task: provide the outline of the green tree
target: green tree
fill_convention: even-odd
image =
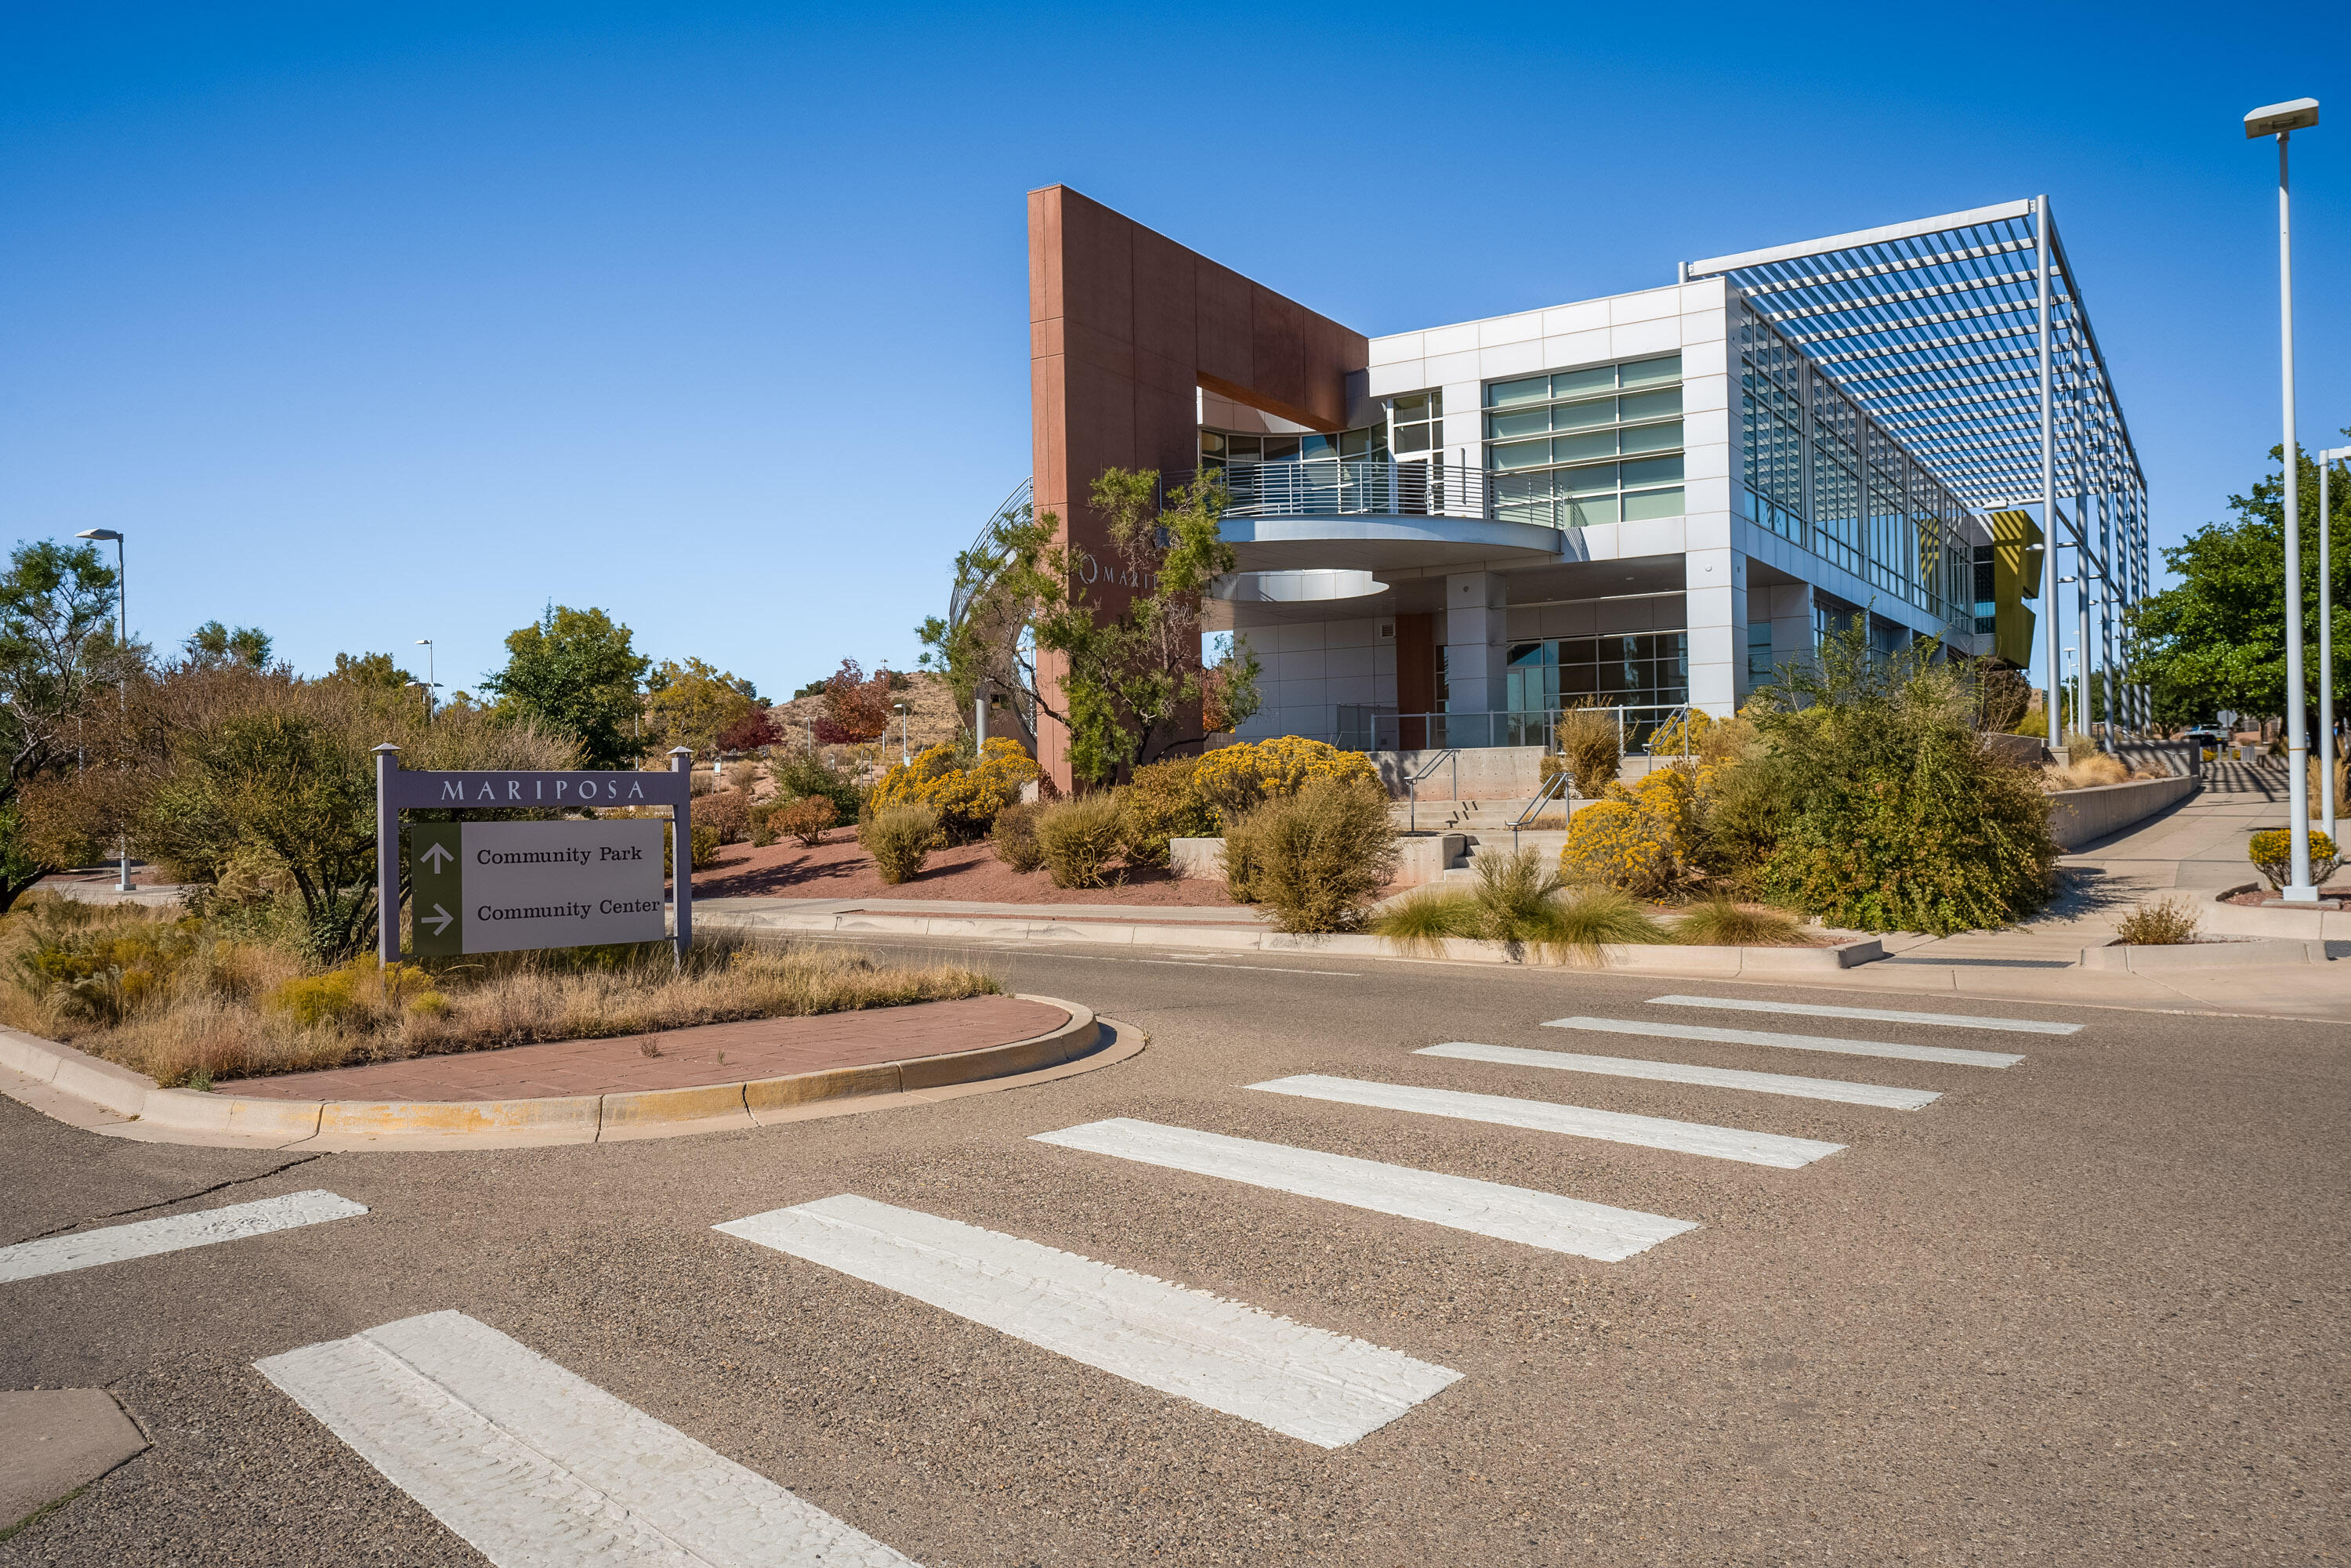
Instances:
[[[1098,560],[1057,540],[1059,518],[1024,507],[1002,515],[980,546],[956,558],[958,619],[932,618],[918,628],[927,664],[943,671],[964,710],[983,681],[1019,693],[1028,706],[1068,727],[1072,772],[1098,783],[1244,722],[1257,710],[1259,664],[1244,639],[1236,637],[1213,664],[1204,656],[1203,612],[1211,587],[1238,563],[1218,528],[1228,495],[1212,478],[1177,488],[1162,500],[1157,473],[1112,468],[1093,482],[1090,505],[1107,518],[1113,559]],[[1123,612],[1106,614],[1090,590],[1104,578],[1137,591]],[[1058,682],[1040,681],[1040,655],[1061,666]]]
[[[646,743],[635,732],[643,709],[639,689],[651,663],[633,650],[630,628],[616,624],[602,609],[576,610],[550,605],[538,622],[516,631],[507,638],[507,665],[481,683],[509,712],[535,716],[577,741],[588,768],[627,768],[643,754]]]
[[[141,652],[120,644],[114,624],[118,577],[94,546],[68,547],[46,541],[17,545],[0,580],[0,741],[8,763],[0,779],[0,912],[50,868],[27,845],[18,798],[24,787],[37,778],[64,770],[85,744],[91,700],[144,664]]]
[[[198,627],[185,641],[184,651],[189,662],[200,665],[214,665],[235,662],[256,669],[268,666],[274,641],[259,628],[241,627],[232,630],[216,619]]]
[[[331,671],[322,679],[345,683],[362,690],[403,691],[417,678],[397,664],[392,655],[381,652],[358,655],[339,652]]]
[[[721,737],[758,706],[753,684],[691,656],[684,661],[665,660],[651,674],[643,712],[662,747],[686,747],[698,757],[716,755]]]
[[[2144,601],[2135,612],[2132,678],[2151,689],[2157,720],[2170,726],[2210,719],[2220,708],[2267,716],[2283,715],[2286,706],[2282,467],[2268,472],[2246,495],[2229,497],[2233,520],[2206,524],[2180,545],[2163,549],[2165,563],[2180,581]],[[2335,697],[2339,712],[2351,686],[2351,476],[2338,470],[2330,487],[2333,568]],[[2314,713],[2317,698],[2318,576],[2318,472],[2307,454],[2297,454],[2304,633],[2313,640],[2305,664],[2306,695]]]

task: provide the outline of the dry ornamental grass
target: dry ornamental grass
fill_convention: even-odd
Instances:
[[[323,971],[274,947],[212,935],[201,921],[152,909],[84,904],[34,894],[0,924],[0,1022],[66,1043],[172,1084],[488,1049],[538,1041],[632,1034],[748,1019],[802,1016],[1003,993],[996,979],[972,967],[883,966],[858,950],[758,943],[724,934],[697,939],[684,974],[676,971],[668,944],[498,955],[384,968],[371,956]]]

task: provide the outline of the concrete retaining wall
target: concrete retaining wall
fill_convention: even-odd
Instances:
[[[2064,791],[2051,796],[2050,831],[2061,848],[2070,852],[2126,829],[2190,797],[2201,787],[2195,778],[2167,778]]]
[[[1540,764],[1545,750],[1540,747],[1461,748],[1443,765],[1418,785],[1417,797],[1422,801],[1462,800],[1524,800],[1532,798],[1541,789]],[[1432,751],[1376,751],[1368,753],[1393,798],[1405,799],[1407,781],[1440,752]]]

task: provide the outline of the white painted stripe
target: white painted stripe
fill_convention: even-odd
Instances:
[[[1940,1097],[1937,1092],[1672,1063],[1463,1042],[1449,1042],[1418,1050],[1416,1054],[1732,1089],[1900,1110],[1917,1110]]]
[[[1843,1149],[1844,1145],[1544,1102],[1318,1075],[1302,1075],[1253,1084],[1250,1088],[1310,1098],[1462,1119],[1705,1155],[1783,1168],[1798,1168]]]
[[[1677,995],[1649,998],[1651,1005],[1671,1005],[1788,1014],[1802,1016],[1972,1028],[2001,1031],[2067,1035],[2081,1030],[2081,1024],[1984,1016],[1959,1015],[1880,1009],[1855,1008]]]
[[[1218,1177],[1605,1261],[1621,1260],[1698,1226],[1690,1222],[1470,1178],[1121,1117],[1033,1136],[1035,1141]]]
[[[1952,1048],[1935,1047],[1649,1021],[1576,1017],[1545,1021],[1544,1027],[1635,1035],[1645,1037],[1792,1049],[1833,1053],[2007,1069],[2026,1060],[2021,1055]]]
[[[913,1568],[908,1559],[497,1332],[459,1312],[444,1311],[400,1321],[349,1338],[308,1346],[255,1364],[266,1377],[497,1568],[567,1568],[585,1563],[684,1568],[747,1568],[752,1564]]]
[[[24,1280],[251,1237],[365,1214],[368,1208],[328,1191],[313,1189],[215,1208],[27,1241],[0,1249],[0,1282]]]
[[[1294,1322],[1233,1301],[1026,1240],[917,1211],[845,1195],[718,1225],[716,1228],[882,1285],[1106,1372],[1326,1448],[1343,1447],[1384,1426],[1462,1375],[1375,1345]]]

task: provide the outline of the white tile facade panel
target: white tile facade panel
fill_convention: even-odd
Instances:
[[[1475,383],[1479,376],[1479,352],[1473,348],[1468,350],[1442,355],[1432,355],[1425,361],[1431,384],[1449,387],[1455,383]],[[1447,396],[1447,413],[1453,412],[1453,393],[1448,391]]]
[[[1720,511],[1693,512],[1685,517],[1685,548],[1691,550],[1729,549],[1732,544],[1732,518],[1729,513]]]
[[[1729,478],[1730,471],[1730,450],[1727,443],[1701,441],[1696,429],[1687,430],[1686,439],[1689,442],[1685,457],[1685,480]]]
[[[1686,417],[1692,413],[1715,414],[1723,416],[1708,427],[1719,433],[1708,438],[1727,441],[1729,437],[1728,411],[1730,400],[1730,384],[1728,377],[1719,375],[1688,376],[1686,366],[1684,387],[1684,405]]]
[[[1532,311],[1492,319],[1478,323],[1479,345],[1484,348],[1539,340],[1543,335],[1543,311]]]
[[[1525,375],[1550,368],[1543,355],[1543,343],[1538,340],[1485,348],[1479,354],[1482,379],[1489,380]]]
[[[1730,511],[1730,483],[1727,476],[1687,479],[1685,486],[1685,504],[1689,511],[1718,511],[1727,514]]]
[[[1612,358],[1625,359],[1668,352],[1680,348],[1679,317],[1668,316],[1660,319],[1641,321],[1613,327],[1611,330]]]
[[[1677,288],[1650,290],[1613,297],[1607,300],[1610,325],[1615,326],[1651,321],[1665,318],[1677,317],[1681,312],[1681,303]]]
[[[1479,323],[1471,323],[1427,329],[1423,334],[1425,357],[1436,358],[1452,354],[1474,351],[1479,346]]]
[[[1369,340],[1368,363],[1374,368],[1424,357],[1425,332],[1411,332]]]
[[[1547,369],[1569,369],[1606,361],[1611,353],[1609,331],[1604,327],[1591,330],[1547,337],[1542,342],[1542,359]]]
[[[1416,357],[1409,360],[1372,365],[1368,377],[1368,395],[1374,398],[1384,398],[1424,390],[1429,385],[1425,361]]]
[[[1678,286],[1679,308],[1685,315],[1711,309],[1719,313],[1728,308],[1728,282],[1720,277]]]
[[[1723,377],[1728,375],[1728,346],[1720,340],[1690,342],[1686,338],[1683,351],[1685,379],[1701,377]]]
[[[1626,558],[1678,554],[1684,551],[1686,537],[1683,519],[1679,517],[1627,522],[1617,525],[1620,551]]]
[[[1586,333],[1607,327],[1610,323],[1609,301],[1602,299],[1553,308],[1541,311],[1545,337]]]
[[[1721,309],[1696,313],[1686,312],[1680,317],[1682,340],[1686,346],[1700,342],[1718,342],[1727,340],[1727,316]]]

